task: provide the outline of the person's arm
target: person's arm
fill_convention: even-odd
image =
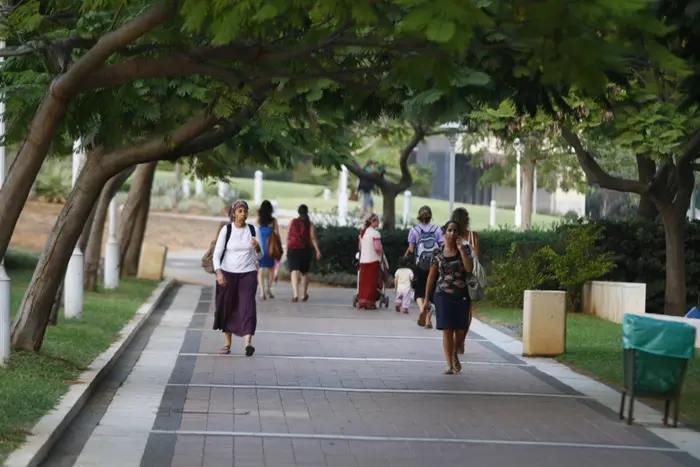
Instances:
[[[467,247],[462,247],[460,240],[458,247],[463,265],[467,273],[471,273],[473,270],[473,263],[471,253],[471,248],[467,243]]]
[[[398,270],[397,270],[394,276],[394,286],[396,292],[398,288]]]
[[[481,253],[479,243],[479,238],[478,233],[474,232],[472,232],[474,245],[473,244],[474,252],[475,254],[478,259],[481,260]]]
[[[426,284],[425,293],[424,304],[424,308],[430,305],[429,297],[431,297],[433,293],[435,285],[437,281],[439,274],[437,263],[434,262],[431,266],[429,272]]]
[[[310,236],[312,244],[314,247],[316,251],[317,260],[321,258],[321,253],[318,245],[315,233],[315,228],[313,223],[310,223]]]
[[[226,225],[219,231],[216,242],[212,258],[213,262],[213,266],[215,273],[221,269],[222,255],[225,249]]]
[[[440,247],[444,246],[444,234],[442,229],[440,228],[438,228],[436,232],[436,236],[437,242],[439,246]]]
[[[407,250],[404,256],[413,255],[415,251],[416,242],[416,238],[415,229],[411,228],[408,235],[408,243],[409,245]]]
[[[278,237],[280,237],[280,234],[278,221],[275,217],[273,220],[273,230]]]
[[[383,250],[383,248],[381,240],[381,236],[378,232],[374,232],[373,241],[373,245],[376,252],[380,255],[382,254]]]

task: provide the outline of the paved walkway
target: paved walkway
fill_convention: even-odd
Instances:
[[[485,325],[474,326],[480,334],[470,331],[462,374],[444,376],[440,333],[415,326],[415,312],[407,317],[390,309],[373,312],[352,309],[350,289],[312,289],[309,303],[292,304],[288,286],[279,285],[276,299],[259,302],[259,331],[254,340],[257,351],[253,358],[244,358],[242,340],[235,340],[231,355],[218,355],[223,336],[212,330],[211,287],[185,285],[178,290],[128,377],[115,393],[102,418],[70,462],[49,459],[46,465],[108,466],[232,466],[241,467],[324,466],[571,466],[699,466],[700,462],[642,427],[623,425],[613,411],[509,353],[484,336],[493,335]]]

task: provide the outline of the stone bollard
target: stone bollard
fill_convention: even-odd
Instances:
[[[103,278],[105,289],[114,289],[118,288],[120,281],[120,246],[117,237],[117,219],[116,196],[110,201],[108,213],[109,222],[108,239],[105,246],[105,254]]]
[[[263,200],[263,171],[257,170],[254,175],[254,204],[259,205]]]
[[[142,246],[137,277],[140,279],[162,280],[163,278],[168,248],[164,245],[157,245],[145,244]]]
[[[523,327],[523,356],[556,356],[565,353],[566,341],[566,292],[560,291],[528,290],[524,292]]]
[[[196,178],[195,181],[195,194],[198,196],[203,196],[205,192],[203,180]]]
[[[324,201],[325,200],[330,200],[331,194],[331,190],[327,188],[325,188],[323,192]]]
[[[339,177],[338,204],[338,225],[345,226],[347,222],[348,200],[348,172],[346,167],[343,165]]]
[[[188,178],[184,178],[182,182],[183,197],[185,198],[189,198],[191,194],[191,182]]]
[[[226,182],[220,181],[218,185],[218,196],[222,199],[226,201],[228,201],[229,189],[228,185]]]
[[[411,212],[411,203],[412,195],[411,191],[407,190],[404,193],[403,216],[403,225],[406,227],[410,225],[409,219]]]
[[[496,227],[496,201],[491,199],[490,204],[490,215],[489,226],[492,227]]]

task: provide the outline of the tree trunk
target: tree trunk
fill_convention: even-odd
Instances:
[[[150,206],[150,196],[157,162],[139,165],[121,215],[119,235],[120,241],[120,254],[121,274],[125,276],[133,276],[137,274],[141,248],[145,234]]]
[[[134,171],[136,167],[132,167],[111,178],[103,189],[98,202],[94,210],[94,218],[90,234],[88,245],[85,251],[85,290],[92,291],[97,291],[98,284],[99,270],[103,241],[104,230],[108,214],[108,210],[111,199],[115,196],[119,189]]]
[[[637,211],[637,215],[642,218],[650,220],[654,220],[658,218],[659,212],[657,208],[651,199],[649,195],[641,195],[639,201],[639,203]]]
[[[638,180],[641,182],[646,184],[650,182],[656,173],[656,162],[650,157],[643,154],[637,154],[636,158],[638,173]],[[654,220],[659,216],[659,211],[650,194],[644,194],[640,196],[637,212],[637,216],[650,220]]]
[[[396,216],[395,201],[400,191],[386,187],[380,187],[383,196],[382,217],[382,228],[386,230],[395,230]]]
[[[49,319],[49,324],[54,326],[58,324],[58,317],[60,308],[63,302],[63,295],[65,282],[62,280],[55,296],[53,305],[52,306]]]
[[[686,278],[684,233],[685,229],[685,213],[680,213],[672,205],[665,208],[661,208],[660,212],[663,222],[665,235],[666,261],[665,267],[666,275],[664,314],[672,316],[683,316],[686,311]]]
[[[54,225],[47,241],[44,251],[40,257],[32,279],[26,291],[18,314],[13,324],[12,335],[12,346],[16,349],[39,350],[42,344],[52,307],[59,287],[64,275],[73,250],[78,241],[84,225],[102,189],[108,178],[97,162],[88,158],[76,185]]]
[[[522,185],[521,189],[522,207],[522,229],[526,230],[531,228],[532,222],[534,191],[534,177],[535,161],[528,157],[523,158],[522,171]]]

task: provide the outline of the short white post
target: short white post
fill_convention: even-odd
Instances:
[[[254,204],[260,204],[263,199],[263,171],[257,170],[254,174]]]
[[[189,178],[185,178],[182,182],[182,186],[183,194],[184,198],[189,198],[191,194],[191,182]]]
[[[228,196],[228,194],[229,188],[227,183],[221,180],[218,184],[218,196],[223,199],[226,200]]]
[[[82,314],[83,306],[84,264],[84,259],[83,254],[78,245],[76,244],[70,259],[66,272],[64,284],[64,313],[66,318],[73,319],[80,319]],[[75,187],[85,157],[81,147],[81,141],[77,140],[74,144],[73,153],[73,163],[72,186]]]
[[[532,290],[525,290],[524,295],[523,322],[522,338],[523,346],[523,356],[545,356],[549,357],[563,354],[566,350],[566,292],[562,291]]]
[[[496,207],[497,205],[496,200],[491,200],[490,203],[490,213],[489,226],[492,227],[496,227]]]
[[[323,194],[324,200],[330,200],[331,194],[331,190],[327,188],[325,188]]]
[[[412,195],[411,191],[407,190],[404,192],[403,215],[403,225],[406,227],[410,225],[409,221],[411,210],[411,201]]]
[[[338,202],[338,224],[342,226],[346,225],[347,221],[348,195],[347,197],[348,175],[347,168],[343,165],[341,169],[339,181]]]
[[[537,198],[538,198],[537,194],[538,190],[537,171],[537,167],[535,167],[533,171],[533,186],[534,184],[533,193],[532,210],[532,214],[536,214],[537,212]]]
[[[523,151],[523,146],[519,138],[515,140],[516,150],[516,194],[515,217],[515,224],[518,229],[522,226],[522,217],[521,194],[522,189],[521,182],[521,159]]]
[[[196,177],[195,182],[195,195],[200,196],[204,194],[204,184],[202,180]]]
[[[117,236],[117,216],[116,197],[111,199],[109,206],[109,230],[108,237],[105,248],[104,277],[104,285],[105,289],[114,289],[118,288],[120,279],[120,248]]]
[[[0,257],[0,365],[3,365],[9,361],[11,350],[11,324],[10,320],[11,312],[11,301],[10,297],[11,289],[11,282],[4,265],[4,257]],[[4,183],[5,174],[6,150],[4,145],[0,147],[0,189]],[[4,137],[5,127],[4,119],[5,105],[2,95],[0,98],[0,137]],[[5,48],[5,40],[0,40],[0,48]],[[1,64],[4,58],[0,58]]]

